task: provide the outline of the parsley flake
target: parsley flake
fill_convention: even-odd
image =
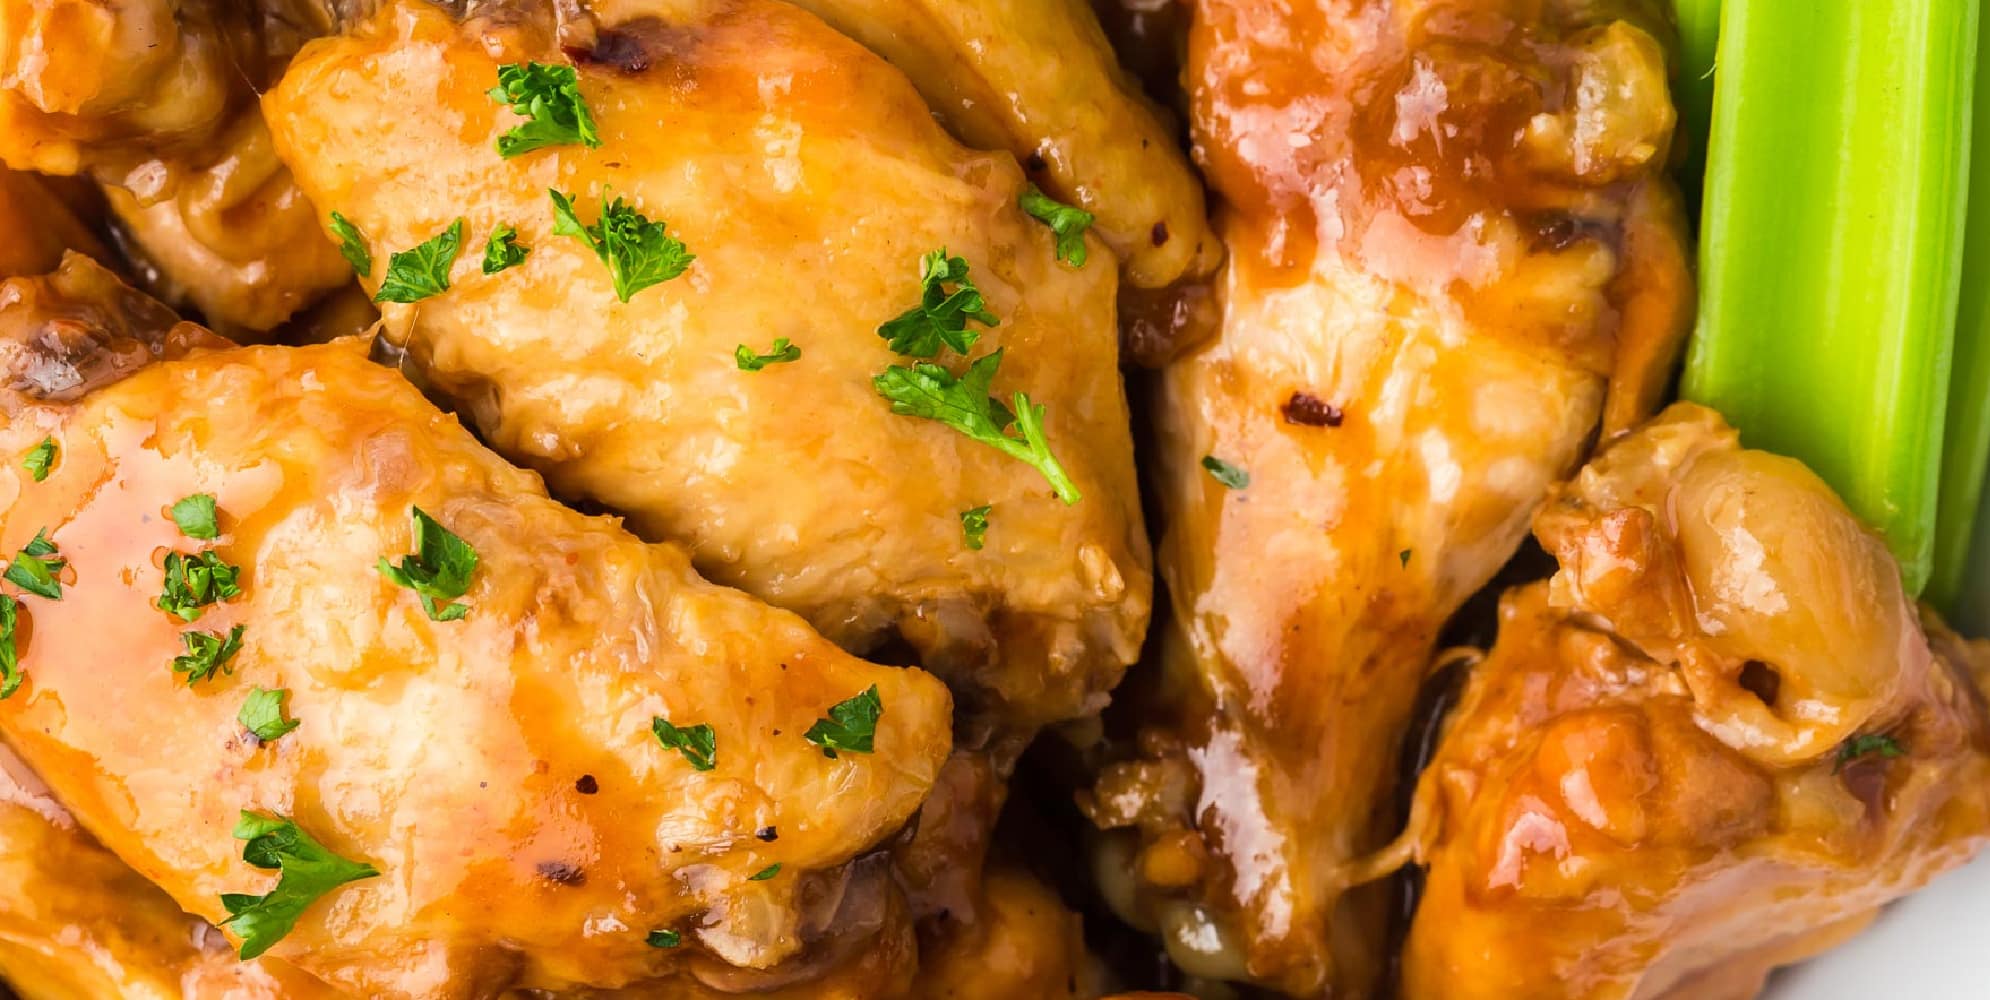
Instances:
[[[1083,235],[1095,219],[1092,213],[1057,201],[1047,196],[1035,184],[1029,184],[1021,195],[1019,203],[1024,212],[1048,226],[1056,236],[1056,257],[1076,268],[1083,267],[1087,259],[1087,249]]]
[[[170,509],[170,515],[184,536],[195,539],[210,540],[218,537],[218,517],[215,497],[211,494],[194,494],[177,501]]]
[[[496,274],[522,263],[531,249],[518,243],[516,228],[510,225],[502,225],[490,235],[481,265],[482,273],[489,275]]]
[[[654,930],[648,933],[646,942],[650,947],[666,949],[678,947],[681,943],[681,935],[678,931],[665,929],[666,930]]]
[[[211,550],[190,556],[174,551],[165,557],[165,577],[161,595],[156,603],[159,608],[187,622],[197,621],[202,615],[205,607],[238,595],[240,568],[227,563]]]
[[[16,641],[16,631],[18,624],[19,602],[10,596],[0,594],[0,700],[6,699],[18,689],[25,677],[20,667]]]
[[[1210,455],[1205,455],[1201,461],[1201,465],[1217,481],[1228,489],[1239,490],[1248,487],[1250,480],[1248,472],[1240,467],[1229,463]]]
[[[836,760],[839,752],[872,753],[877,724],[884,710],[877,686],[873,685],[865,691],[830,708],[826,718],[818,719],[805,734],[805,739],[821,748],[825,757]]]
[[[666,234],[666,223],[650,221],[618,197],[603,204],[598,222],[592,226],[583,226],[573,211],[573,196],[549,190],[555,213],[555,234],[572,236],[586,244],[608,268],[618,300],[626,303],[637,292],[681,275],[696,258],[682,242]]]
[[[970,319],[991,327],[998,324],[998,318],[988,311],[982,294],[968,276],[969,267],[963,258],[950,256],[944,247],[923,255],[920,262],[921,303],[878,327],[878,335],[886,340],[894,352],[912,357],[929,358],[936,356],[943,346],[965,355],[981,335],[965,326]],[[948,284],[955,286],[952,292],[945,290]]]
[[[577,72],[572,65],[530,63],[501,65],[498,70],[498,85],[486,93],[493,100],[530,119],[497,138],[495,146],[502,157],[509,158],[544,147],[579,144],[595,149],[603,145],[594,121],[578,86]]]
[[[962,526],[965,545],[970,550],[979,551],[984,548],[986,532],[989,524],[988,517],[993,505],[984,505],[961,511],[958,516]]]
[[[1402,567],[1406,568],[1413,554],[1412,550],[1408,549],[1404,549],[1399,552],[1399,559]]]
[[[288,689],[266,689],[259,686],[253,688],[238,714],[238,723],[261,743],[270,743],[297,729],[302,723],[284,717],[284,704],[289,695]]]
[[[1859,734],[1853,736],[1840,745],[1833,768],[1833,774],[1839,773],[1849,764],[1866,757],[1895,758],[1903,756],[1907,750],[1895,739],[1884,734]]]
[[[45,438],[30,451],[23,461],[23,466],[31,475],[35,482],[41,482],[46,480],[56,456],[57,449],[52,436]]]
[[[357,227],[340,213],[335,211],[330,214],[331,229],[340,241],[340,252],[358,276],[363,277],[370,276],[373,260],[365,237]]]
[[[444,527],[419,508],[412,508],[412,516],[417,552],[403,558],[398,568],[382,556],[377,565],[378,570],[392,582],[416,592],[428,617],[433,621],[444,622],[459,620],[469,612],[468,604],[447,603],[465,595],[479,561],[478,555],[467,542]]]
[[[226,637],[206,632],[190,631],[180,634],[188,653],[173,658],[172,669],[176,674],[185,674],[189,688],[199,681],[211,679],[217,671],[232,674],[232,668],[227,665],[241,649],[244,625],[233,626]]]
[[[464,221],[459,217],[444,231],[411,249],[393,253],[379,290],[374,297],[374,302],[413,303],[446,291],[450,288],[449,272],[460,252],[464,230]]]
[[[281,872],[277,885],[264,895],[222,894],[221,902],[230,915],[220,926],[232,928],[242,941],[239,956],[245,961],[258,957],[288,934],[306,909],[318,899],[347,883],[380,875],[371,865],[338,857],[287,818],[242,811],[232,835],[245,842],[242,860],[256,868]]]
[[[29,593],[53,600],[61,600],[61,582],[55,577],[66,565],[66,560],[56,557],[58,549],[46,538],[47,530],[43,529],[12,559],[3,578]]]
[[[784,337],[775,339],[770,353],[757,354],[745,344],[737,345],[734,356],[737,366],[742,371],[757,372],[772,364],[788,363],[798,360],[801,356],[801,349],[791,343],[790,339]]]
[[[697,771],[710,771],[716,766],[716,740],[714,728],[707,724],[678,727],[660,717],[653,717],[652,731],[664,748],[678,750]]]
[[[776,876],[782,868],[782,864],[777,862],[747,877],[749,881],[764,881],[769,880]]]
[[[1033,404],[1024,392],[1013,394],[1014,411],[989,395],[989,388],[1004,353],[1000,349],[971,363],[964,375],[957,378],[946,368],[929,362],[916,362],[910,367],[892,365],[872,379],[875,389],[892,404],[893,413],[936,420],[981,443],[987,444],[1039,470],[1065,504],[1076,504],[1082,495],[1049,449],[1043,426],[1044,406]]]

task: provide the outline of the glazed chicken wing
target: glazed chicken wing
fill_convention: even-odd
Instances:
[[[1507,594],[1497,644],[1475,669],[1419,790],[1420,852],[1430,869],[1404,961],[1408,1000],[1650,1000],[1747,1000],[1773,967],[1809,956],[1856,930],[1877,907],[1965,860],[1990,838],[1990,726],[1981,692],[1990,675],[1990,646],[1965,644],[1930,616],[1918,617],[1883,541],[1858,523],[1826,485],[1796,461],[1744,449],[1715,413],[1682,403],[1643,430],[1609,448],[1542,511],[1535,530],[1562,567],[1553,580]]]
[[[15,168],[59,175],[87,174],[99,180],[154,290],[174,301],[193,305],[222,330],[258,333],[270,330],[333,288],[350,283],[349,269],[332,246],[317,238],[318,216],[274,154],[254,96],[305,38],[329,29],[328,11],[314,0],[267,0],[254,4],[204,0],[0,0],[0,161]]]
[[[1140,885],[1132,919],[1159,929],[1176,961],[1196,975],[1256,981],[1295,996],[1366,996],[1382,962],[1381,917],[1344,892],[1377,872],[1363,860],[1397,831],[1390,795],[1399,748],[1439,627],[1514,551],[1535,505],[1599,432],[1625,427],[1656,400],[1691,310],[1680,214],[1663,169],[1672,122],[1663,49],[1622,4],[1422,0],[1277,3],[1206,0],[1197,6],[1188,62],[1197,144],[1225,207],[1218,223],[1232,257],[1221,282],[1223,317],[1218,339],[1173,363],[1158,377],[1158,494],[1167,523],[1159,560],[1176,612],[1161,641],[1161,672],[1135,706],[1140,754],[1107,768],[1085,803],[1098,824],[1135,831],[1117,850]]]
[[[613,986],[677,971],[716,976],[735,966],[764,970],[885,926],[838,912],[840,906],[892,892],[879,863],[851,860],[907,821],[949,749],[949,695],[930,675],[856,661],[788,614],[698,579],[678,548],[640,543],[608,519],[584,517],[549,500],[536,476],[505,465],[353,341],[308,348],[232,348],[72,256],[55,276],[0,283],[0,366],[7,374],[0,454],[27,456],[46,438],[54,450],[44,482],[13,459],[0,476],[0,542],[43,573],[17,606],[18,689],[0,703],[0,731],[88,831],[190,912],[216,922],[277,883],[236,836],[243,814],[288,818],[331,853],[379,872],[313,900],[271,952],[341,989],[369,996],[473,996],[504,986]],[[286,692],[279,716],[297,727],[262,742],[237,721],[254,689]],[[212,495],[213,527],[185,527],[180,500]],[[647,933],[679,930],[683,948],[652,947]],[[466,572],[455,543],[476,554]]]
[[[624,512],[640,535],[684,541],[708,575],[804,615],[832,638],[859,652],[901,637],[954,685],[966,709],[1021,728],[1095,709],[1137,651],[1149,607],[1149,571],[1116,356],[1113,270],[1102,247],[1083,269],[1058,261],[1052,232],[1017,208],[1024,178],[1008,154],[971,153],[947,138],[901,73],[802,11],[767,0],[711,3],[646,4],[657,14],[600,25],[576,67],[602,146],[560,145],[505,159],[493,143],[523,119],[489,97],[502,63],[565,62],[552,27],[530,11],[459,22],[422,3],[389,4],[373,22],[305,49],[264,104],[280,149],[314,202],[351,220],[372,248],[371,288],[385,280],[390,258],[464,221],[463,246],[443,293],[385,311],[425,378],[456,400],[496,449],[543,472],[557,493]],[[991,394],[1042,407],[1045,442],[1083,499],[1067,504],[1037,468],[939,421],[895,413],[873,382],[891,366],[911,364],[878,335],[879,326],[921,303],[921,256],[942,248],[963,260],[994,321],[970,324],[976,361],[1001,354]],[[585,241],[558,231],[549,189],[572,194],[581,225],[593,225],[604,199],[621,198],[696,255],[682,275],[619,300],[608,269]],[[518,266],[485,275],[481,248],[504,225],[530,250]],[[800,351],[795,360],[746,371],[735,354],[769,352],[779,340]],[[967,544],[961,513],[988,507],[984,549]],[[936,361],[964,369],[951,350]]]

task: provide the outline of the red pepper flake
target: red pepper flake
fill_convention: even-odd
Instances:
[[[1294,391],[1280,409],[1282,416],[1288,423],[1319,427],[1340,427],[1345,416],[1341,409],[1305,391]]]

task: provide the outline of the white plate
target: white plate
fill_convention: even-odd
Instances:
[[[1887,910],[1866,932],[1816,960],[1778,974],[1762,1000],[1983,1000],[1990,997],[1990,922],[1990,852]]]

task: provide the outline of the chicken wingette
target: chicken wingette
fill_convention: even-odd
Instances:
[[[1657,17],[1639,3],[1370,0],[1349,3],[1201,0],[1186,62],[1196,144],[1223,207],[1217,225],[1228,246],[1219,336],[1162,371],[1154,398],[1156,486],[1165,533],[1158,557],[1175,612],[1159,643],[1160,674],[1131,699],[1138,736],[1085,799],[1096,823],[1128,831],[1107,842],[1127,916],[1162,933],[1175,960],[1197,976],[1250,980],[1295,996],[1367,997],[1384,963],[1383,916],[1346,890],[1378,873],[1365,859],[1398,832],[1392,793],[1399,749],[1441,625],[1513,553],[1548,486],[1571,471],[1595,436],[1625,429],[1655,404],[1691,315],[1678,197],[1663,174],[1673,120]]]
[[[1554,578],[1506,594],[1496,644],[1475,668],[1420,785],[1412,841],[1429,872],[1403,961],[1406,1000],[1652,1000],[1744,1000],[1758,995],[1768,971],[1825,949],[1861,927],[1880,906],[1964,861],[1990,839],[1990,723],[1982,693],[1990,675],[1990,644],[1966,643],[1914,606],[1885,542],[1856,519],[1818,477],[1793,460],[1739,447],[1736,433],[1711,411],[1683,403],[1601,454],[1538,514],[1535,533],[1561,566]]]
[[[504,985],[610,987],[678,972],[715,977],[734,967],[766,972],[851,937],[909,933],[909,923],[838,915],[844,905],[889,915],[893,888],[873,848],[913,814],[949,750],[950,697],[929,674],[856,661],[789,614],[698,579],[680,549],[639,542],[611,520],[577,514],[548,499],[537,477],[504,464],[355,341],[305,348],[236,348],[129,289],[73,254],[53,276],[0,283],[0,455],[0,540],[14,555],[8,565],[0,733],[93,836],[191,913],[228,927],[249,954],[264,949],[340,989],[369,996],[462,996]],[[649,943],[659,930],[682,935],[677,949]]]
[[[308,45],[263,104],[280,152],[314,202],[347,222],[351,242],[371,256],[368,288],[405,299],[391,259],[441,236],[460,248],[434,272],[447,287],[384,311],[389,335],[408,344],[412,369],[455,402],[498,452],[543,472],[556,495],[622,512],[641,536],[684,541],[706,575],[804,615],[829,637],[860,653],[902,640],[953,686],[973,727],[1022,729],[1095,710],[1139,649],[1151,587],[1114,331],[1115,271],[1103,246],[1083,268],[1059,260],[1053,230],[1022,212],[1023,173],[1008,153],[973,153],[950,139],[900,72],[802,10],[767,0],[658,2],[643,17],[597,24],[571,64],[548,8],[514,4],[462,23],[422,2],[391,3],[345,36]],[[534,63],[573,73],[598,146],[574,139],[505,157],[499,141],[528,120],[491,96],[503,67]],[[879,385],[915,370],[927,389],[962,378],[932,417],[957,417],[996,398],[977,436],[916,413],[936,398],[883,397]],[[979,293],[948,333],[886,340],[879,328],[910,311],[960,309],[970,287]],[[491,274],[480,263],[493,236],[509,231],[523,259]]]

